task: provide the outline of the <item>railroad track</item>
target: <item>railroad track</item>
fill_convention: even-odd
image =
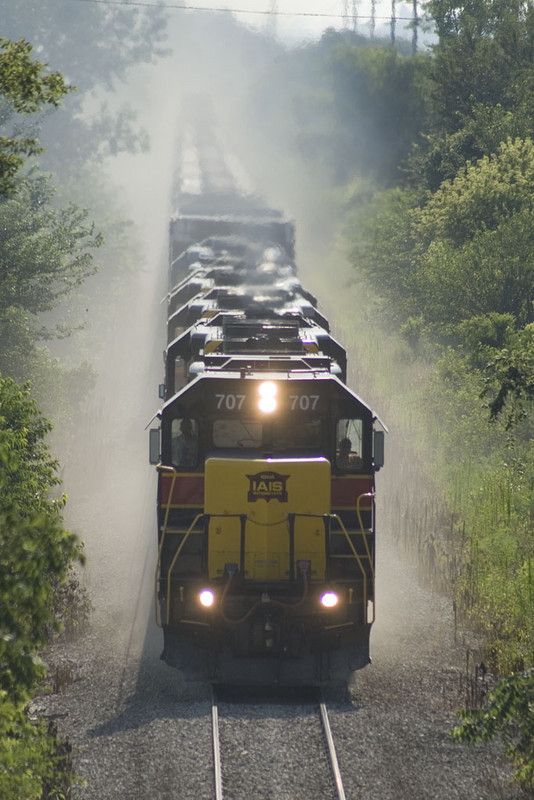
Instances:
[[[287,753],[291,746],[291,735],[285,736],[285,731],[291,729],[291,714],[287,719],[287,727],[283,726],[284,736],[280,736],[280,725],[282,721],[275,712],[269,722],[273,727],[270,737],[272,749],[259,739],[256,749],[262,756],[254,755],[254,738],[265,718],[271,716],[270,709],[281,707],[271,700],[262,706],[262,713],[251,711],[252,705],[240,701],[231,711],[221,712],[217,689],[213,687],[211,703],[214,791],[214,800],[234,800],[242,793],[249,797],[242,785],[244,772],[248,783],[256,787],[255,797],[287,796],[292,797],[327,797],[329,793],[336,800],[346,800],[346,796],[325,701],[321,690],[314,692],[313,702],[308,702],[303,706],[298,700],[285,706],[293,711],[293,724],[303,721],[308,730],[301,742],[301,725],[296,724],[295,744],[298,752],[299,768],[295,770],[295,757],[287,759]],[[225,747],[220,729],[226,727],[248,727],[249,746],[236,754],[236,745]],[[277,773],[277,782],[284,779],[281,763],[288,759],[288,776],[290,780],[298,775],[298,795],[294,787],[287,786],[285,790],[279,783],[273,795],[272,774]],[[260,766],[278,763],[267,775],[268,784],[263,787]],[[245,761],[232,767],[230,750],[234,750],[234,758],[246,756]],[[313,724],[315,729],[311,740],[309,731]],[[239,782],[232,776],[232,772],[239,776]],[[312,720],[309,713],[312,707],[314,711]],[[318,758],[313,753],[320,753]],[[260,760],[254,764],[255,758]]]

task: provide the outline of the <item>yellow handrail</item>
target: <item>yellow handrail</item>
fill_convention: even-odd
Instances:
[[[166,614],[166,623],[169,624],[170,614],[171,592],[171,575],[178,557],[188,538],[199,519],[203,517],[204,513],[199,513],[195,518],[188,529],[184,534],[183,538],[179,545],[169,568],[167,575],[167,591]],[[157,621],[157,603],[156,605],[156,623]],[[156,595],[156,604],[157,602],[157,593]]]
[[[361,572],[363,579],[364,606],[367,612],[367,574],[360,555],[355,548],[349,533],[339,515],[335,514],[324,515],[318,514],[301,514],[296,513],[294,517],[314,517],[323,518],[327,517],[338,522]],[[158,590],[159,571],[161,563],[162,551],[167,530],[167,526],[174,485],[178,473],[171,467],[163,467],[163,469],[173,472],[173,478],[169,495],[159,548],[156,570],[156,624],[161,628],[161,623],[158,619]],[[199,520],[205,514],[199,513],[194,519],[179,545],[167,572],[166,620],[168,625],[170,617],[171,595],[171,577],[175,564],[189,536]],[[374,493],[366,493],[358,496],[356,510],[367,558],[370,566],[371,575],[374,580],[374,569],[366,531],[363,525],[360,509],[361,500],[365,497],[374,497]],[[216,514],[211,516],[219,517],[234,516],[242,516],[238,514]],[[373,623],[375,619],[375,605],[373,597]],[[247,516],[246,521],[261,524]],[[272,524],[279,524],[289,519],[287,518]]]
[[[166,510],[163,524],[161,537],[158,549],[158,556],[155,573],[155,619],[157,627],[161,627],[161,623],[158,619],[158,583],[159,571],[163,547],[165,541],[168,521],[171,505],[175,482],[178,475],[177,471],[171,466],[160,464],[156,465],[159,472],[167,472],[172,473],[172,481],[166,507],[164,506]]]
[[[357,562],[363,577],[363,595],[365,614],[367,619],[367,575],[360,556],[357,552],[349,535],[340,517],[337,514],[333,514],[329,517],[336,520],[339,524],[343,532],[351,550]],[[372,576],[374,577],[374,573],[372,561],[366,538],[366,534],[362,526],[362,533],[366,547],[367,557],[369,561]],[[373,617],[371,622],[374,622],[375,618],[375,609],[374,596],[373,599]]]
[[[367,530],[364,528],[360,510],[360,503],[363,497],[375,498],[375,494],[373,492],[369,492],[358,495],[357,499],[356,510],[361,532],[364,542],[368,559],[371,566],[372,574],[374,579],[374,574],[371,556],[367,539]]]
[[[172,480],[168,498],[162,532],[162,541],[164,539],[167,527],[168,519],[170,511],[176,478],[178,477],[178,473],[174,467],[170,466],[162,465],[158,465],[157,469],[161,472],[172,472]]]

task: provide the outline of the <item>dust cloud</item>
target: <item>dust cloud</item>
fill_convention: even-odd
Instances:
[[[145,68],[136,74],[125,92],[142,92],[142,120],[151,135],[152,149],[145,155],[123,155],[109,165],[109,175],[119,188],[125,212],[135,223],[135,236],[142,243],[143,253],[140,270],[134,270],[110,305],[114,310],[89,331],[95,343],[93,365],[97,372],[96,388],[86,400],[76,426],[73,452],[65,471],[65,488],[69,497],[67,522],[85,543],[87,561],[83,578],[93,606],[93,626],[109,634],[110,640],[138,651],[151,627],[156,549],[156,477],[154,468],[148,464],[148,435],[145,428],[159,408],[158,386],[163,380],[163,351],[165,344],[165,305],[161,302],[167,291],[167,239],[177,110],[158,91],[161,76]],[[154,648],[161,647],[155,639]]]
[[[97,649],[122,653],[122,659],[159,658],[163,641],[154,621],[154,577],[157,555],[156,496],[156,469],[148,464],[148,425],[159,408],[158,385],[163,382],[163,353],[166,342],[165,298],[167,290],[168,226],[173,207],[173,182],[179,169],[179,143],[190,123],[187,98],[195,94],[220,97],[230,86],[235,96],[239,96],[238,75],[244,84],[251,76],[237,56],[239,45],[225,40],[225,36],[244,36],[250,50],[250,34],[232,24],[188,18],[170,29],[171,52],[156,64],[137,68],[120,90],[116,105],[126,102],[138,111],[139,120],[150,136],[150,149],[146,154],[120,155],[106,165],[110,180],[117,186],[125,215],[132,219],[143,252],[141,269],[127,278],[115,297],[105,299],[113,313],[97,313],[88,332],[93,365],[97,373],[96,386],[84,403],[75,425],[75,438],[64,472],[64,487],[68,495],[67,524],[84,541],[87,563],[81,575],[93,607],[91,631],[96,634]],[[248,179],[239,161],[229,156],[229,167],[244,185]],[[99,304],[98,275],[88,288],[90,309]],[[253,41],[264,41],[254,33]]]
[[[148,464],[148,433],[144,430],[159,406],[157,387],[163,378],[163,350],[165,346],[165,306],[161,302],[167,290],[168,219],[172,210],[172,182],[178,165],[177,140],[189,123],[186,98],[194,92],[207,95],[215,108],[219,135],[235,173],[243,170],[243,181],[259,187],[266,202],[294,216],[297,226],[297,263],[303,284],[317,295],[336,336],[348,349],[352,388],[365,399],[373,401],[366,389],[372,382],[358,367],[359,338],[354,319],[364,324],[362,301],[351,287],[344,254],[338,250],[335,242],[336,208],[320,185],[321,176],[280,148],[280,137],[276,137],[276,147],[269,146],[270,133],[277,119],[246,117],[246,99],[253,93],[255,80],[281,52],[281,45],[240,28],[226,18],[215,21],[192,16],[171,20],[171,53],[154,66],[140,68],[123,89],[125,99],[135,105],[151,139],[151,151],[144,155],[121,156],[108,165],[111,178],[120,186],[125,206],[144,245],[144,266],[117,300],[114,318],[97,332],[100,344],[95,362],[98,378],[94,393],[88,398],[77,427],[75,455],[66,470],[65,483],[69,498],[69,523],[85,542],[88,562],[83,575],[94,607],[93,625],[115,643],[121,642],[131,655],[143,650],[152,658],[158,657],[162,642],[153,622],[153,598],[156,555],[156,474]],[[377,587],[381,596],[379,606],[393,603],[384,596],[388,583],[380,566],[390,538],[384,529],[379,496]],[[379,480],[379,493],[387,490],[387,473],[400,467],[390,460]],[[378,612],[377,627],[385,624]],[[358,315],[350,312],[359,303]]]

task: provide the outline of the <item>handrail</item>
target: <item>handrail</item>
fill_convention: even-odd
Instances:
[[[183,538],[179,545],[169,568],[167,575],[167,591],[166,614],[166,623],[169,624],[170,614],[171,592],[171,577],[172,571],[180,553],[193,529],[200,518],[204,517],[204,513],[198,513],[188,529],[184,534]]]
[[[170,511],[175,482],[178,474],[174,467],[161,464],[157,465],[157,471],[172,473],[172,480],[166,507],[162,506],[166,509],[158,551],[158,556],[155,573],[155,621],[157,626],[161,628],[161,623],[158,619],[158,585],[159,571],[164,542],[166,537],[168,520]]]
[[[201,512],[195,518],[187,531],[184,531],[184,536],[177,549],[170,566],[167,575],[167,591],[166,614],[166,622],[169,623],[171,595],[171,575],[178,557],[188,538],[199,519],[205,516],[234,516],[239,517],[239,514],[220,515],[206,515]],[[155,608],[156,614],[156,626],[162,627],[161,622],[158,621],[158,588],[159,572],[161,561],[161,557],[166,527],[160,543],[156,568],[155,592],[156,602]],[[172,491],[169,497],[169,503],[172,496]]]
[[[332,514],[329,518],[337,520],[357,562],[363,577],[363,596],[365,613],[367,622],[367,575],[360,556],[356,550],[348,532],[345,527],[343,522],[338,514]],[[374,570],[371,556],[366,538],[366,533],[362,527],[361,531],[366,548],[366,552],[371,571],[371,575],[374,580]],[[371,622],[375,622],[375,609],[374,596],[373,598],[373,617]]]
[[[158,584],[162,553],[168,528],[168,523],[175,483],[178,476],[178,471],[172,466],[160,464],[156,465],[159,472],[172,473],[172,479],[166,506],[162,506],[165,510],[165,514],[160,541],[158,549],[158,555],[155,573],[155,622],[158,627],[162,627],[162,623],[158,618]],[[190,528],[185,534],[184,539],[188,537],[197,520],[204,515],[202,513],[197,515]],[[184,543],[183,539],[177,551],[179,553]],[[167,604],[167,623],[169,618],[168,610],[169,606]],[[169,584],[167,590],[167,597],[169,594]],[[176,555],[173,563],[176,559]]]
[[[166,506],[163,506],[166,510],[162,531],[162,543],[165,536],[169,516],[170,512],[175,483],[178,476],[178,472],[174,467],[166,465],[159,464],[156,469],[160,472],[168,472],[172,473],[172,479],[168,498]]]
[[[362,558],[356,549],[350,535],[338,514],[330,514],[292,513],[292,517],[302,517],[328,519],[337,521],[348,543],[353,556],[357,563],[363,578],[363,590],[364,608],[367,613],[367,573],[363,564]],[[168,625],[170,617],[171,595],[171,578],[175,565],[182,550],[193,529],[200,518],[223,517],[241,517],[245,515],[223,513],[206,515],[200,512],[194,519],[179,545],[167,572],[166,620]],[[161,628],[161,624],[158,620],[157,586],[163,546],[167,529],[168,518],[174,482],[178,473],[171,467],[165,467],[174,473],[165,516],[162,535],[158,552],[158,557],[156,569],[156,624]],[[363,497],[375,497],[374,493],[365,493],[358,496],[356,509],[361,533],[363,539],[367,558],[373,580],[374,580],[374,567],[367,537],[367,532],[364,528],[360,510],[360,503]],[[275,523],[262,523],[247,516],[245,518],[245,525],[249,522],[260,526],[279,525],[285,521],[289,522],[289,515]],[[373,614],[372,623],[375,619],[375,605],[373,597]]]
[[[367,493],[363,493],[357,496],[356,511],[357,515],[360,526],[361,533],[363,538],[368,558],[372,567],[372,561],[367,539],[367,532],[364,528],[360,510],[360,503],[363,497],[375,498],[375,492],[369,492]]]
[[[333,514],[329,517],[336,520],[339,524],[345,536],[359,567],[363,577],[364,602],[366,605],[367,595],[367,575],[360,557],[356,550],[348,532],[347,531],[340,517],[336,514]]]

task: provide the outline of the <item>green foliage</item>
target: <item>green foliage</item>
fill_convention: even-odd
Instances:
[[[413,305],[423,311],[426,320],[438,330],[450,332],[461,322],[470,317],[494,312],[513,315],[518,324],[528,323],[533,319],[532,289],[534,274],[534,254],[532,189],[534,176],[534,148],[531,140],[502,143],[498,155],[488,157],[460,172],[453,182],[443,184],[424,207],[413,212],[413,230],[416,262],[413,284]]]
[[[471,362],[460,349],[449,347],[443,349],[439,358],[435,358],[432,371],[424,390],[422,398],[425,416],[431,428],[435,433],[434,444],[436,448],[432,461],[442,469],[441,480],[445,471],[452,480],[460,462],[465,461],[470,464],[474,461],[483,459],[506,443],[506,433],[500,425],[488,426],[488,416],[480,396],[484,385],[484,375],[478,370],[474,369]]]
[[[48,349],[36,345],[35,322],[31,321],[28,312],[12,306],[0,318],[0,373],[10,377],[18,383],[23,383],[31,375],[32,394],[45,414],[61,421],[61,432],[68,428],[79,408],[80,404],[95,384],[95,370],[86,362],[73,366],[67,366],[58,359],[52,358]]]
[[[54,735],[49,733],[43,720],[37,723],[29,720],[21,704],[15,704],[10,700],[5,692],[0,690],[0,797],[12,800],[42,800],[44,787],[48,793],[46,797],[50,800],[60,800],[66,796],[65,792],[74,782],[69,770],[60,744]]]
[[[413,313],[410,292],[414,243],[411,226],[411,213],[417,202],[417,196],[409,189],[394,188],[375,194],[370,200],[367,196],[351,198],[348,214],[347,229],[350,225],[351,260],[356,270],[364,274],[382,301],[385,316],[390,324],[394,322],[401,326],[410,316],[421,318],[421,309]]]
[[[16,42],[12,42],[5,38],[0,37],[0,93],[9,99],[17,113],[30,114],[39,111],[43,105],[50,104],[57,106],[61,100],[73,87],[67,86],[60,72],[44,73],[46,65],[31,58],[33,48],[30,43],[22,39]]]
[[[503,348],[515,336],[515,320],[512,314],[505,314],[492,311],[487,314],[479,316],[472,316],[458,325],[457,331],[468,352],[472,365],[476,369],[484,369],[491,358],[495,356],[495,352]]]
[[[365,175],[370,173],[381,183],[389,184],[399,179],[398,171],[410,152],[413,142],[417,140],[426,116],[425,99],[423,90],[426,56],[401,56],[397,50],[378,46],[366,47],[340,43],[332,52],[325,65],[331,86],[333,122],[337,144],[331,151],[339,159],[337,167],[340,179],[346,179],[348,169]]]
[[[373,42],[347,32],[327,31],[319,43],[277,55],[275,65],[253,89],[253,115],[270,121],[269,132],[298,159],[302,159],[314,170],[326,169],[330,180],[340,186],[351,180],[355,173],[368,176],[386,185],[394,184],[401,174],[398,168],[408,156],[414,139],[418,137],[426,112],[423,86],[427,56],[405,56],[387,43]]]
[[[459,469],[456,502],[462,529],[457,531],[457,548],[458,567],[455,579],[455,595],[462,615],[470,627],[484,635],[488,660],[493,670],[501,673],[511,669],[521,669],[532,664],[532,654],[534,650],[534,585],[532,579],[532,567],[534,556],[530,510],[533,499],[531,466],[526,466],[529,456],[516,447],[509,450],[509,462],[503,464],[500,451],[496,451],[492,458],[471,467],[471,471]]]
[[[433,78],[433,99],[442,125],[450,130],[458,127],[458,113],[468,115],[475,103],[494,107],[500,101],[506,108],[515,107],[517,85],[524,83],[524,76],[532,74],[533,8],[520,0],[501,0],[489,3],[484,0],[471,0],[465,5],[454,0],[430,0],[425,10],[433,17],[440,42],[434,48],[434,58],[431,66]]]
[[[501,0],[489,3],[484,0],[471,0],[467,5],[451,0],[431,0],[426,6],[426,11],[434,20],[439,38],[438,44],[433,47],[433,57],[428,63],[428,103],[430,123],[424,144],[419,148],[412,166],[416,177],[434,192],[444,180],[452,179],[463,165],[496,151],[499,144],[509,138],[525,138],[534,136],[532,52],[534,31],[532,6],[516,0]]]
[[[358,242],[353,254],[354,264],[376,282],[377,290],[384,298],[385,306],[402,326],[410,318],[424,320],[425,330],[438,338],[447,337],[458,343],[465,334],[464,323],[473,317],[479,318],[493,314],[510,316],[519,327],[534,320],[534,143],[529,139],[503,142],[498,153],[460,170],[453,181],[446,182],[421,205],[415,193],[404,189],[395,189],[377,196],[369,211],[361,215]]]
[[[15,503],[30,512],[43,512],[48,515],[56,516],[58,509],[58,502],[49,498],[50,488],[59,485],[57,460],[52,459],[45,438],[53,426],[39,414],[34,401],[30,397],[29,386],[21,387],[10,378],[0,379],[0,419],[3,451],[2,466],[3,493],[0,502],[0,508],[5,511],[10,503]]]
[[[165,37],[166,11],[155,6],[145,9],[128,4],[76,3],[66,0],[35,4],[34,0],[0,0],[0,13],[3,34],[14,41],[22,37],[38,46],[40,58],[55,65],[79,90],[70,96],[58,112],[41,120],[40,140],[46,148],[46,168],[64,176],[66,170],[74,171],[119,149],[143,147],[145,137],[128,109],[116,105],[117,95],[108,103],[105,94],[128,76],[128,70],[142,62],[149,63],[164,53],[161,44]],[[90,92],[93,112],[87,115],[83,105]]]
[[[88,212],[71,205],[62,209],[55,209],[52,202],[54,193],[49,181],[45,176],[34,174],[18,184],[16,194],[0,202],[0,316],[12,307],[21,308],[34,315],[53,308],[95,271],[91,250],[102,245],[102,238],[94,229],[94,225],[87,221]]]
[[[534,506],[534,450],[531,439],[522,440],[507,433],[505,424],[498,420],[491,425],[481,397],[485,372],[474,365],[471,353],[466,356],[460,348],[447,348],[437,362],[420,401],[420,407],[426,427],[432,434],[430,444],[425,444],[425,456],[430,466],[426,472],[445,493],[453,524],[447,545],[447,561],[444,565],[460,616],[470,627],[483,635],[487,651],[486,657],[493,670],[504,671],[531,666],[534,652],[534,584],[532,580],[534,549],[532,510]],[[481,338],[481,330],[488,334],[490,348],[494,335],[513,336],[504,319],[478,321],[476,339]]]
[[[534,396],[534,324],[529,324],[509,338],[507,346],[495,352],[486,369],[487,377],[484,395],[492,398],[489,404],[492,418],[496,418],[506,410],[507,414],[507,427],[511,428],[532,415]]]
[[[517,781],[526,788],[534,788],[534,672],[530,670],[523,673],[506,675],[489,695],[487,706],[481,709],[461,711],[459,715],[463,722],[453,730],[453,736],[457,741],[473,743],[490,740],[498,736],[505,742],[507,755],[513,760]]]
[[[57,0],[36,7],[33,0],[18,0],[15,5],[9,0],[0,0],[0,14],[3,20],[4,35],[16,40],[23,35],[28,40],[39,44],[40,52],[47,61],[52,60],[62,72],[75,76],[76,85],[85,90],[123,78],[131,65],[151,60],[164,52],[159,45],[164,37],[166,18],[164,8],[139,9],[135,7],[100,7],[89,4],[73,9],[71,0]]]
[[[498,152],[501,142],[532,137],[534,130],[534,122],[531,106],[522,105],[513,110],[507,110],[499,103],[493,107],[480,104],[474,104],[469,115],[462,115],[458,113],[457,130],[450,132],[441,127],[421,135],[419,141],[415,142],[409,161],[408,171],[412,182],[422,188],[427,188],[433,192],[438,190],[443,182],[453,180],[461,169],[465,168],[466,164],[475,162],[487,155]]]
[[[44,644],[48,627],[54,624],[53,601],[54,585],[65,581],[71,560],[81,560],[82,556],[76,537],[64,530],[61,515],[64,500],[61,496],[54,498],[51,493],[58,486],[57,463],[51,458],[45,439],[51,424],[42,418],[29,396],[28,388],[21,388],[11,380],[0,378],[0,686],[16,699],[31,688],[42,673],[43,667],[37,655],[38,648]]]
[[[459,172],[453,181],[444,183],[429,199],[428,203],[414,214],[418,237],[418,249],[427,249],[435,239],[448,241],[457,248],[470,241],[478,234],[497,230],[503,221],[520,212],[534,208],[532,193],[534,181],[534,145],[531,139],[513,141],[509,139],[501,144],[497,154],[484,157],[476,163]]]
[[[87,363],[71,370],[63,366],[38,344],[39,339],[68,336],[73,329],[82,327],[85,321],[83,315],[69,316],[68,309],[44,324],[43,313],[53,310],[71,296],[96,269],[92,252],[102,244],[102,236],[94,230],[94,224],[89,222],[87,212],[72,204],[59,209],[54,206],[54,193],[48,178],[34,171],[27,179],[17,181],[17,190],[0,201],[0,373],[22,382],[31,376],[34,386],[34,391],[44,409],[67,420],[72,412],[72,408],[91,385],[94,377]]]
[[[16,42],[12,42],[5,38],[0,38],[0,130],[5,127],[12,114],[32,115],[47,106],[57,107],[62,99],[73,88],[67,86],[62,75],[58,72],[45,72],[46,65],[31,58],[33,48],[30,43],[22,39]],[[15,187],[15,176],[27,157],[41,151],[37,137],[33,136],[23,136],[14,131],[13,135],[0,135],[0,196],[13,191]]]

